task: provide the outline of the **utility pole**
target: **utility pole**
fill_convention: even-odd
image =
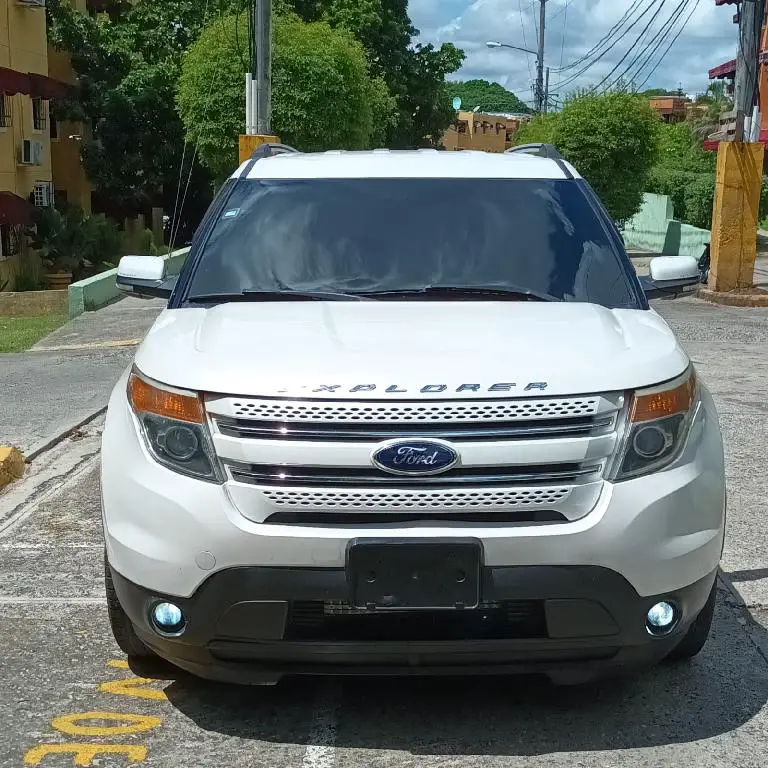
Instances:
[[[543,110],[544,114],[548,114],[549,100],[549,89],[550,69],[548,66],[546,70],[544,97]]]
[[[544,87],[544,58],[545,40],[546,4],[547,0],[539,0],[540,6],[539,38],[538,43],[537,66],[536,97],[536,102],[537,112],[541,113],[546,110],[545,104]]]
[[[759,137],[759,127],[750,123],[760,120],[755,111],[757,101],[759,57],[766,0],[747,0],[740,5],[739,44],[736,72],[734,107],[736,122],[734,140],[720,142],[718,149],[711,241],[711,262],[708,289],[716,301],[719,296],[749,289],[753,286],[760,196],[764,164],[764,149],[762,144],[751,140],[756,132]],[[749,130],[744,129],[749,117]]]
[[[250,0],[250,37],[251,71],[246,74],[246,128],[245,135],[241,135],[239,143],[240,162],[244,162],[263,143],[276,143],[280,140],[271,133],[271,79],[272,33],[271,27],[272,13],[272,0]]]
[[[272,5],[271,0],[254,0],[252,9],[253,17],[252,24],[253,46],[253,70],[252,74],[255,85],[254,101],[256,135],[267,135],[271,133],[271,63],[272,41],[271,27]]]
[[[753,0],[742,3],[739,27],[739,44],[736,73],[734,107],[736,115],[736,141],[743,141],[745,121],[747,117],[751,116],[756,99],[758,83],[758,59],[765,6],[763,0]]]

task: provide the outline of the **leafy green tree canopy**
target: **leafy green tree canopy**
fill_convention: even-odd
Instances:
[[[413,42],[418,32],[409,18],[406,0],[287,0],[304,21],[326,21],[331,27],[345,29],[362,43],[373,75],[381,77],[396,100],[398,115],[397,120],[387,128],[385,143],[392,148],[405,148],[435,144],[455,117],[446,90],[445,78],[459,69],[465,57],[463,52],[450,43],[444,43],[438,48]]]
[[[382,79],[370,77],[362,45],[346,31],[332,28],[325,22],[305,23],[291,15],[276,18],[274,26],[272,127],[283,141],[308,152],[335,148],[362,149],[377,145],[383,140],[384,132],[395,120],[395,104]],[[202,162],[218,179],[226,176],[237,163],[237,138],[244,130],[243,46],[248,44],[242,33],[246,23],[245,15],[232,15],[216,20],[206,28],[184,57],[177,98],[177,104],[190,142],[198,146]]]
[[[70,54],[79,85],[76,101],[57,105],[58,118],[84,122],[94,128],[83,136],[81,151],[87,173],[99,192],[115,204],[137,207],[157,198],[165,187],[176,189],[184,136],[174,101],[183,52],[197,36],[204,22],[206,8],[241,6],[240,0],[222,0],[215,6],[192,0],[144,0],[137,2],[114,0],[109,15],[101,14],[94,17],[79,12],[66,0],[47,0],[49,42],[56,48]]]
[[[514,94],[498,83],[479,79],[458,82],[449,82],[447,87],[451,100],[457,96],[461,98],[463,109],[472,110],[476,107],[485,112],[495,112],[529,114],[532,110]]]
[[[616,91],[600,95],[584,92],[569,99],[560,113],[537,117],[517,135],[517,143],[540,141],[551,143],[573,164],[594,189],[616,221],[623,221],[630,218],[640,209],[650,170],[657,158],[661,122],[645,98],[623,91]]]

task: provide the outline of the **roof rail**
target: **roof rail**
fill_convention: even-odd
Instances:
[[[554,160],[567,179],[573,179],[573,175],[569,167],[567,166],[563,157],[553,145],[544,143],[532,143],[522,145],[514,146],[505,151],[505,153],[524,153],[534,155],[543,158]]]
[[[540,143],[532,143],[522,145],[514,146],[505,151],[508,153],[516,153],[520,152],[530,154],[549,159],[558,160],[563,160],[562,156],[554,146],[550,144]]]
[[[263,143],[251,154],[251,160],[258,160],[282,154],[298,154],[300,151],[288,145],[277,143]]]

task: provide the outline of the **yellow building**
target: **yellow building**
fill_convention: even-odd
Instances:
[[[454,151],[467,150],[477,150],[498,153],[502,153],[513,145],[515,136],[521,124],[522,116],[459,111],[455,121],[443,135],[442,144],[445,149]]]
[[[30,262],[24,231],[33,222],[35,208],[52,206],[58,196],[90,211],[90,187],[80,162],[79,141],[83,131],[78,125],[58,122],[54,119],[56,99],[64,98],[75,81],[69,57],[48,47],[47,38],[45,0],[0,0],[0,289],[12,290],[20,266]],[[87,0],[71,0],[77,9],[86,12],[91,3]]]
[[[48,127],[48,105],[41,93],[48,70],[45,8],[43,3],[0,0],[0,287],[10,283],[23,248],[22,228],[31,222],[31,203],[36,200],[40,203],[47,202],[43,198],[50,194],[52,180],[50,146]]]

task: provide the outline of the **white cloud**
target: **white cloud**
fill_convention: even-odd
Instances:
[[[496,40],[536,50],[539,4],[531,0],[410,0],[410,15],[424,42],[453,42],[465,51],[467,58],[458,76],[463,79],[478,77],[498,81],[530,100],[535,57],[521,52],[504,49],[488,50],[486,40]],[[584,73],[569,81],[581,68],[558,74],[561,62],[565,66],[587,53],[611,28],[633,4],[633,0],[548,0],[547,7],[545,63],[552,68],[551,82],[553,91],[561,80],[561,97],[572,89],[597,84],[617,67],[611,79],[622,73],[631,62],[643,60],[642,52],[650,53],[662,35],[662,25],[678,6],[679,0],[642,0],[632,19],[648,6],[648,11],[629,32]],[[737,26],[732,23],[734,6],[715,7],[713,0],[700,0],[683,32],[644,87],[682,88],[689,93],[701,92],[708,85],[708,69],[735,57],[737,44]],[[645,36],[639,34],[660,5],[661,10]],[[653,57],[637,82],[644,80],[657,58]],[[660,54],[680,27],[678,22],[660,50]],[[683,19],[698,0],[690,0],[691,4],[683,7]]]

